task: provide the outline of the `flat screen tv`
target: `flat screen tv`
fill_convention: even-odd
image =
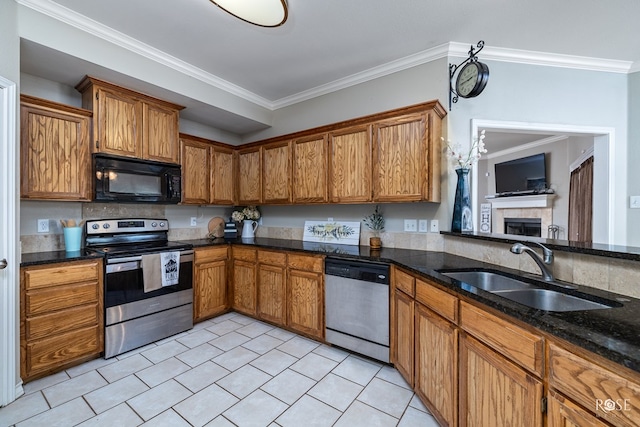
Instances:
[[[535,155],[495,164],[496,193],[506,193],[528,191],[544,191],[547,187],[545,160],[545,153],[541,153]]]

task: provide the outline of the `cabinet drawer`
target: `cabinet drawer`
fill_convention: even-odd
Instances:
[[[243,247],[234,246],[232,249],[233,253],[233,258],[236,259],[248,261],[255,262],[256,258],[256,250]]]
[[[95,304],[85,305],[66,310],[33,317],[26,318],[26,339],[29,340],[41,338],[55,334],[63,333],[89,326],[94,326],[98,324],[98,319],[103,315],[100,311],[99,304]]]
[[[414,298],[415,292],[415,281],[414,277],[409,274],[402,271],[397,268],[394,268],[394,278],[393,278],[395,289],[399,289],[408,295]]]
[[[29,316],[51,312],[76,306],[89,303],[98,303],[99,295],[98,283],[94,282],[53,287],[26,292],[25,297],[25,315]]]
[[[101,273],[101,262],[97,260],[93,262],[88,262],[60,264],[55,267],[37,268],[28,268],[24,270],[24,278],[25,290],[34,289],[64,284],[91,281],[96,281]]]
[[[226,245],[222,247],[199,248],[195,250],[195,264],[219,260],[223,260],[227,259],[228,255],[228,249]]]
[[[464,330],[468,332],[503,355],[511,359],[525,368],[541,377],[543,368],[544,345],[542,337],[533,334],[528,331],[472,305],[462,301],[460,305],[460,324]]]
[[[549,386],[561,392],[597,415],[617,426],[637,426],[640,419],[640,380],[636,381],[603,367],[554,344],[550,342],[549,349]]]
[[[416,301],[431,309],[445,318],[455,323],[458,321],[458,298],[443,291],[422,280],[418,279],[416,280],[415,297]]]
[[[25,376],[30,377],[44,371],[62,366],[69,362],[82,357],[100,353],[102,349],[101,334],[101,327],[96,326],[65,333],[56,336],[35,341],[26,345],[26,371]]]
[[[321,272],[323,271],[323,257],[316,257],[299,255],[289,254],[288,257],[288,268],[306,271]]]
[[[286,263],[286,255],[285,253],[269,251],[259,250],[258,253],[258,262],[265,264],[275,265],[280,266],[284,266]]]

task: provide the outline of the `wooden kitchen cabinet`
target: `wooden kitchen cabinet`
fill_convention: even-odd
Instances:
[[[547,398],[547,427],[609,427],[609,424],[605,423],[602,419],[594,415],[557,393],[551,392]]]
[[[370,125],[353,127],[329,133],[330,173],[330,197],[332,203],[352,203],[367,202],[372,200],[372,152],[371,137],[372,129]]]
[[[393,318],[392,325],[392,355],[394,365],[409,385],[413,387],[414,383],[414,329],[415,319],[414,312],[415,304],[413,298],[398,289],[394,290],[392,304],[392,314]]]
[[[182,154],[181,158],[182,174],[182,204],[207,204],[234,205],[234,151],[226,147],[215,145],[215,142],[201,138],[184,134],[180,136]]]
[[[117,155],[176,164],[180,163],[180,149],[178,129],[179,112],[183,107],[126,89],[104,81],[87,76],[76,87],[82,94],[82,106],[93,111],[93,140],[91,145],[93,152]]]
[[[328,203],[328,150],[327,133],[293,140],[292,145],[292,202],[301,204],[308,203]]]
[[[229,248],[225,245],[221,247],[195,248],[194,253],[194,282],[193,287],[194,297],[194,322],[198,322],[222,313],[226,311],[229,307],[227,283],[228,255]]]
[[[312,256],[293,254],[289,253],[287,257],[287,326],[299,332],[323,340],[325,335],[324,324],[324,287],[323,264],[324,258],[320,256]]]
[[[265,250],[258,250],[257,285],[257,317],[281,326],[286,325],[286,260],[287,256],[285,253]]]
[[[103,261],[99,259],[86,260],[21,268],[20,319],[21,377],[26,382],[72,366],[99,356],[104,349],[103,274]]]
[[[462,334],[460,341],[460,390],[459,425],[464,427],[469,426],[506,426],[541,427],[543,422],[542,411],[543,383],[529,373],[498,353],[467,334]]]
[[[89,148],[92,112],[21,94],[21,126],[20,130],[21,138],[21,198],[26,199],[87,201],[92,199],[92,178],[90,149]]]
[[[257,263],[256,250],[235,245],[232,249],[233,264],[232,291],[232,308],[237,311],[255,317],[257,313]]]
[[[286,204],[291,202],[291,145],[290,141],[283,141],[266,145],[261,147],[262,171],[261,181],[262,195],[262,202],[272,204]]]
[[[252,148],[241,149],[237,151],[238,173],[237,177],[238,193],[238,204],[243,205],[256,205],[261,203],[262,190],[261,187],[262,174],[261,167],[262,163],[261,158],[261,151],[260,147],[250,147]]]

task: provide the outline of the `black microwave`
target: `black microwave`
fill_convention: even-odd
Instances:
[[[110,202],[141,203],[152,203],[175,204],[181,202],[181,169],[179,165],[99,154],[94,154],[93,168],[95,180],[95,201]]]

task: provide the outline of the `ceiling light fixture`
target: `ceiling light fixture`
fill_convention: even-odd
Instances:
[[[286,0],[210,0],[211,2],[235,17],[255,25],[266,27],[276,27],[282,25],[287,20],[288,14],[288,10]]]

